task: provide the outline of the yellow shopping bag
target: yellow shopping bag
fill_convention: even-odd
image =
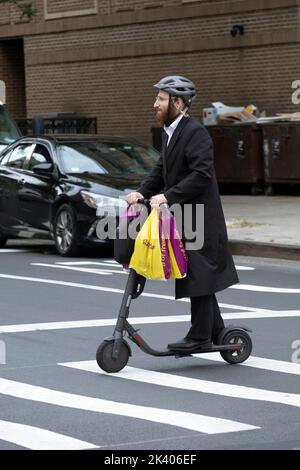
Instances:
[[[163,255],[161,250],[159,234],[159,213],[158,209],[152,209],[151,213],[142,227],[135,241],[135,245],[133,254],[130,260],[130,267],[134,269],[139,274],[149,279],[158,280],[164,280],[165,276],[163,264]]]

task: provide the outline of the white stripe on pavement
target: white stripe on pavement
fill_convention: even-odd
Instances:
[[[94,449],[99,447],[93,444],[83,441],[64,435],[37,427],[0,420],[0,439],[9,442],[34,450],[79,450]]]
[[[107,319],[82,320],[55,322],[35,323],[4,325],[0,325],[0,333],[17,333],[35,331],[39,331],[67,329],[115,326],[117,321],[116,317]],[[228,313],[222,314],[223,319],[227,320],[234,319],[240,320],[245,319],[282,318],[300,317],[300,310],[290,311],[272,311],[260,313],[261,312],[251,312],[247,313],[243,312]],[[168,316],[131,317],[130,316],[129,321],[132,325],[172,323],[190,322],[190,315],[170,315]]]
[[[288,288],[272,287],[255,285],[245,284],[238,284],[231,286],[228,288],[234,289],[250,291],[258,292],[275,293],[287,293],[298,294],[300,293],[300,289],[294,288]]]
[[[5,325],[0,326],[0,333],[16,333],[34,331],[39,331],[63,329],[70,329],[96,327],[100,327],[115,326],[117,319],[113,317],[113,319],[80,320],[72,321],[36,323]],[[256,312],[251,312],[247,313],[243,312],[228,313],[222,314],[223,319],[227,320],[234,319],[249,319],[272,318],[281,318],[300,317],[300,310],[290,311],[271,311],[262,313]],[[172,316],[167,316],[134,317],[129,317],[129,321],[132,325],[137,324],[152,324],[171,323],[190,322],[190,315],[178,315]]]
[[[12,253],[23,252],[27,252],[31,250],[25,249],[0,249],[0,254],[7,253]]]
[[[90,290],[103,291],[107,293],[115,293],[124,294],[124,290],[102,286],[98,286],[85,284],[77,283],[55,280],[40,278],[20,276],[5,274],[0,274],[0,278],[7,279],[24,281],[40,283],[77,288],[88,289]],[[176,300],[173,296],[166,295],[160,294],[148,293],[144,293],[140,294],[145,297],[176,301],[189,302],[190,300],[186,298]],[[267,311],[269,310],[263,309],[234,305],[220,303],[218,306],[228,308],[237,308],[241,310],[263,312]]]
[[[235,265],[235,267],[237,270],[246,271],[252,271],[257,269],[253,267],[245,266]]]
[[[88,268],[72,266],[58,265],[53,264],[37,263],[31,263],[31,265],[36,266],[48,267],[53,268],[69,270],[90,273],[100,275],[112,275],[113,273],[124,274],[128,274],[124,271],[118,271],[114,269]],[[102,263],[104,265],[108,267],[109,266]]]
[[[214,434],[259,429],[257,426],[249,425],[244,423],[192,413],[160,408],[149,407],[118,402],[63,392],[4,379],[0,379],[0,393],[6,395],[28,400],[76,409],[84,410],[93,412],[111,414],[150,421],[153,422],[175,426],[203,433]]]
[[[212,381],[203,380],[165,373],[146,370],[127,366],[121,371],[112,375],[116,377],[156,385],[217,395],[229,397],[278,403],[296,407],[300,407],[300,395],[261,389]],[[65,363],[60,363],[59,365],[95,373],[99,374],[110,375],[100,369],[94,360],[90,361],[86,361]]]
[[[300,364],[292,362],[283,361],[265,358],[259,357],[251,356],[243,363],[239,366],[256,368],[271,371],[296,375],[300,375]],[[194,354],[193,357],[219,362],[224,362],[219,353],[205,353],[201,354]]]

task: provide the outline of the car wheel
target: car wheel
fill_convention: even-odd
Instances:
[[[71,206],[67,204],[63,204],[58,210],[55,218],[53,230],[54,234],[54,239],[57,251],[62,256],[73,256],[77,254],[79,250],[77,239],[77,234],[76,219],[74,211]]]
[[[6,246],[7,238],[0,235],[0,248],[4,248],[5,244]]]

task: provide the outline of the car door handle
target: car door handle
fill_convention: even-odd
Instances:
[[[21,178],[23,179],[18,180],[18,184],[19,186],[23,186],[25,183],[25,179]]]

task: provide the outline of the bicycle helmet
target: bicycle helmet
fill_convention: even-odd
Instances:
[[[159,89],[168,93],[172,96],[177,96],[182,98],[184,102],[187,107],[191,106],[192,102],[196,97],[196,91],[195,86],[192,81],[182,76],[178,76],[172,75],[174,76],[169,76],[162,78],[159,82],[154,85],[154,87]]]

